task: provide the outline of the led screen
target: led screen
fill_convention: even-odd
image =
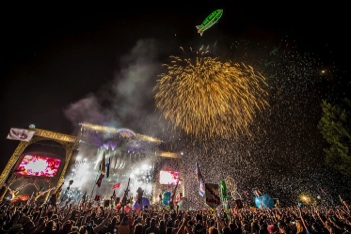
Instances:
[[[177,184],[177,183],[179,179],[179,172],[173,171],[167,171],[161,170],[160,173],[160,184],[174,185]]]
[[[16,169],[16,173],[20,175],[28,176],[49,177],[53,177],[56,175],[60,165],[61,161],[60,159],[51,157],[34,155],[25,155],[20,163]]]

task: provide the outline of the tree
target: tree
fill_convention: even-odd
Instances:
[[[334,105],[330,103],[325,100],[323,100],[321,105],[323,113],[321,119],[318,124],[318,128],[326,142],[328,143],[329,147],[324,149],[326,162],[331,166],[347,176],[351,176],[351,155],[350,151],[351,143],[351,102],[349,99],[345,98],[343,103],[339,105]]]

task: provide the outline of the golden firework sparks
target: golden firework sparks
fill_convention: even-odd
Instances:
[[[212,57],[208,50],[192,50],[187,54],[181,46],[184,56],[170,56],[170,64],[163,64],[167,71],[159,75],[155,88],[156,92],[155,96],[156,104],[156,108],[160,110],[166,119],[170,120],[175,128],[181,128],[186,134],[205,139],[216,137],[228,138],[233,137],[238,137],[242,134],[251,135],[249,127],[253,120],[257,111],[261,111],[268,106],[265,78],[258,72],[254,71],[253,67],[241,63],[237,63],[230,61],[222,61],[217,57]]]

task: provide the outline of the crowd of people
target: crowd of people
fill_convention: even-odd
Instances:
[[[158,204],[142,207],[142,209],[131,209],[127,211],[123,206],[119,209],[114,206],[106,206],[91,202],[68,203],[62,204],[17,202],[1,201],[0,206],[0,233],[28,233],[32,234],[45,233],[94,234],[179,234],[214,234],[251,233],[255,234],[262,233],[351,233],[351,220],[350,205],[344,204],[339,206],[311,205],[288,207],[275,207],[271,209],[263,209],[245,206],[241,208],[220,206],[216,209],[183,210],[176,206],[172,208]]]

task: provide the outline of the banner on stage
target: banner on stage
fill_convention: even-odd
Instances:
[[[13,140],[17,140],[29,142],[31,140],[35,133],[35,131],[27,130],[28,129],[11,128],[9,134],[7,135],[7,139]]]

